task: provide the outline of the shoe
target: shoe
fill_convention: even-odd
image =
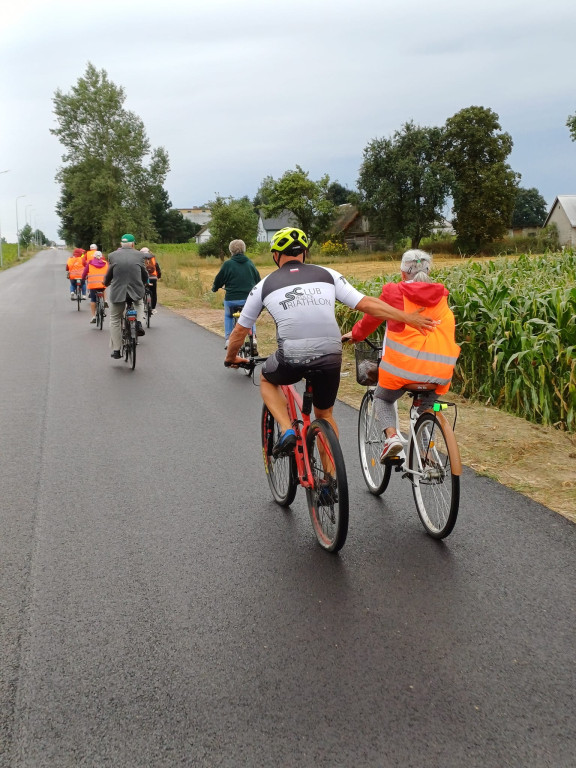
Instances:
[[[152,309],[151,312],[152,315],[156,315],[157,314],[157,310],[156,309]]]
[[[105,301],[104,304],[104,308],[109,308],[109,306],[108,302]]]
[[[225,351],[228,347],[228,340],[226,340],[224,347]]]
[[[141,336],[145,336],[145,331],[140,321],[137,321],[137,335],[141,337]]]
[[[82,296],[81,299],[82,301],[87,300],[87,297],[86,296]]]
[[[74,301],[76,300],[76,295],[73,293],[71,293],[70,296],[71,300]]]
[[[403,444],[397,434],[388,438],[384,441],[383,448],[380,458],[380,463],[384,463],[385,460],[398,456],[403,451]]]
[[[279,439],[272,449],[272,454],[274,458],[288,455],[294,448],[296,444],[296,436],[293,429],[287,429]]]
[[[90,320],[90,324],[95,324],[96,322],[96,317],[94,317]]]
[[[115,350],[111,353],[111,357],[114,359],[121,359],[121,355],[120,350]]]
[[[332,506],[338,502],[338,496],[336,482],[334,478],[329,476],[319,481],[317,501],[318,506]]]

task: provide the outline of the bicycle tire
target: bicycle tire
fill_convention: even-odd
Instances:
[[[145,310],[146,312],[146,323],[148,329],[150,327],[152,311],[151,302],[151,298],[149,294],[147,294]]]
[[[377,496],[381,495],[387,488],[391,477],[392,465],[388,462],[381,464],[380,457],[383,447],[382,430],[378,429],[373,417],[374,399],[373,390],[367,390],[361,402],[358,419],[358,443],[360,462],[364,479],[370,493]]]
[[[307,432],[306,445],[314,483],[314,487],[306,489],[309,512],[316,537],[321,547],[330,552],[336,552],[341,549],[346,540],[349,520],[349,507],[347,478],[344,460],[338,437],[330,424],[321,418],[312,422]],[[330,468],[326,470],[322,461],[322,452]]]
[[[461,463],[458,449],[451,426],[441,414],[437,415],[428,411],[420,416],[414,428],[415,439],[411,440],[409,451],[409,465],[413,494],[418,514],[427,533],[434,538],[441,539],[449,535],[452,531],[456,522],[459,508]],[[421,472],[417,451],[423,463]]]
[[[295,457],[293,453],[287,456],[273,457],[272,450],[281,433],[280,427],[265,404],[262,409],[261,424],[261,432],[264,466],[269,486],[274,499],[280,506],[287,507],[294,501],[299,481],[297,474]]]
[[[77,305],[77,309],[79,312],[81,307],[82,295],[80,289],[77,289],[76,295]]]
[[[131,358],[131,369],[134,370],[136,365],[136,357],[137,343],[137,339],[135,338],[131,338],[130,340]]]

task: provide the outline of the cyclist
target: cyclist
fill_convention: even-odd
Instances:
[[[70,297],[73,302],[76,298],[76,279],[82,279],[81,289],[82,291],[82,300],[86,300],[86,284],[83,275],[85,264],[85,251],[81,248],[75,248],[71,256],[67,261],[66,268],[66,272],[70,282]]]
[[[97,291],[105,291],[104,279],[108,268],[108,264],[100,251],[96,250],[93,255],[84,268],[83,277],[86,281],[90,299],[92,316],[90,323],[95,325],[96,321],[96,311]]]
[[[278,270],[267,276],[254,287],[246,301],[240,318],[230,337],[225,363],[233,366],[244,361],[237,354],[248,330],[252,327],[263,307],[269,311],[276,324],[278,348],[266,361],[261,371],[260,392],[263,400],[283,432],[273,451],[277,456],[294,448],[296,440],[288,415],[285,398],[280,386],[295,383],[304,377],[305,371],[312,371],[313,401],[315,416],[327,420],[338,433],[333,414],[333,408],[339,387],[342,356],[341,334],[334,314],[336,299],[354,309],[370,313],[381,320],[394,319],[424,332],[434,326],[433,320],[422,315],[418,309],[408,313],[359,292],[338,272],[333,269],[305,263],[309,247],[308,236],[300,229],[288,227],[276,232],[272,239],[270,249]]]
[[[224,263],[215,278],[212,288],[212,292],[217,292],[220,287],[225,287],[224,311],[225,348],[228,348],[229,338],[234,326],[233,311],[235,307],[244,305],[251,290],[260,280],[260,275],[252,261],[246,255],[246,246],[243,240],[235,239],[229,243],[230,259]]]
[[[148,283],[148,287],[151,297],[152,314],[156,314],[157,296],[157,282],[161,277],[161,268],[154,254],[150,252],[149,248],[144,247],[140,249],[140,253],[145,254],[145,266],[149,276]]]
[[[86,262],[90,261],[98,250],[98,246],[94,243],[92,243],[86,253],[85,258],[86,258]]]
[[[404,448],[397,430],[395,403],[404,393],[402,387],[407,383],[437,384],[435,390],[421,392],[422,410],[431,407],[436,398],[448,391],[460,349],[455,340],[455,318],[447,302],[448,291],[442,283],[434,283],[429,276],[433,258],[424,251],[414,249],[404,252],[401,262],[401,283],[384,283],[380,298],[384,302],[407,311],[417,306],[424,306],[427,314],[437,322],[433,331],[425,335],[415,332],[413,328],[392,319],[387,322],[382,361],[379,366],[378,385],[374,393],[375,415],[381,423],[386,435],[380,461],[397,456]],[[382,323],[378,319],[365,315],[343,339],[361,342]]]
[[[148,279],[148,273],[144,265],[144,255],[134,250],[135,238],[130,234],[124,234],[121,240],[121,248],[109,254],[109,266],[104,281],[104,286],[110,286],[110,292],[109,296],[111,305],[110,320],[110,332],[112,351],[111,356],[115,359],[120,359],[121,335],[121,320],[125,307],[127,295],[131,298],[138,313],[137,327],[139,336],[145,335],[141,320],[143,316],[143,298],[145,291],[145,285]]]

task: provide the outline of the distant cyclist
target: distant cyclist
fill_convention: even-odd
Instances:
[[[100,251],[96,250],[91,258],[86,265],[83,273],[83,277],[86,281],[90,299],[92,316],[90,323],[95,325],[96,321],[96,313],[97,291],[105,291],[104,281],[108,268],[108,264]]]
[[[88,262],[93,258],[95,254],[98,250],[98,246],[94,243],[92,243],[89,248],[85,255],[86,261],[87,262]]]
[[[390,306],[376,298],[365,296],[353,287],[340,273],[333,269],[305,263],[310,241],[301,229],[287,227],[276,233],[271,242],[271,252],[278,269],[259,282],[250,293],[238,322],[229,339],[226,362],[233,365],[243,361],[237,355],[246,334],[264,307],[271,313],[276,325],[278,350],[269,357],[262,368],[260,387],[261,397],[283,432],[273,451],[277,454],[288,452],[295,445],[296,437],[288,416],[285,397],[279,385],[294,384],[304,377],[306,371],[312,371],[313,401],[315,416],[327,420],[338,434],[333,414],[333,408],[339,387],[342,356],[341,333],[335,318],[335,302],[339,301],[354,309],[371,314],[381,319],[394,319],[424,331],[434,326],[433,321],[418,310],[408,313]]]
[[[152,313],[156,315],[157,295],[157,282],[161,277],[161,268],[156,257],[147,247],[142,247],[139,252],[145,255],[145,267],[148,273],[149,279],[148,284],[148,288],[151,298]]]
[[[225,348],[227,348],[230,335],[234,326],[233,307],[243,306],[251,290],[260,280],[260,275],[252,261],[246,255],[246,246],[243,240],[237,239],[229,243],[230,259],[224,263],[214,280],[212,291],[217,292],[220,288],[225,287],[224,313]]]
[[[85,251],[81,248],[75,248],[71,256],[67,261],[66,268],[66,272],[70,282],[70,297],[73,302],[76,298],[76,281],[80,278],[82,281],[81,287],[82,293],[82,299],[86,300],[86,284],[83,278],[83,274],[85,266]]]
[[[121,248],[109,254],[109,266],[104,281],[105,286],[110,286],[109,298],[111,307],[110,316],[110,331],[111,343],[113,351],[111,355],[114,359],[120,359],[121,335],[121,320],[125,307],[127,295],[131,299],[138,314],[137,328],[139,336],[146,335],[142,325],[143,311],[143,301],[148,275],[144,265],[144,255],[134,249],[135,239],[132,234],[124,234],[121,240]]]

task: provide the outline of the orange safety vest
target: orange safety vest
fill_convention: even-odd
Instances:
[[[88,264],[87,283],[88,290],[103,290],[105,286],[103,281],[108,269],[108,264],[106,264],[102,267],[97,267],[92,264]]]
[[[86,263],[87,263],[92,259],[94,255],[97,251],[95,250],[88,250],[85,255]]]
[[[461,351],[455,340],[455,320],[445,295],[435,306],[425,307],[424,313],[435,320],[440,321],[433,331],[429,331],[424,334],[406,324],[401,332],[391,332],[387,327],[383,355],[380,363],[378,382],[383,388],[395,390],[399,389],[407,383],[437,383],[436,393],[445,394],[449,389],[455,364]],[[404,296],[404,311],[411,314],[423,305],[414,303]]]
[[[145,258],[146,268],[150,277],[157,277],[156,260],[154,256],[150,256]]]
[[[68,260],[68,267],[69,275],[70,279],[81,279],[84,271],[85,266],[84,257],[73,257]]]

